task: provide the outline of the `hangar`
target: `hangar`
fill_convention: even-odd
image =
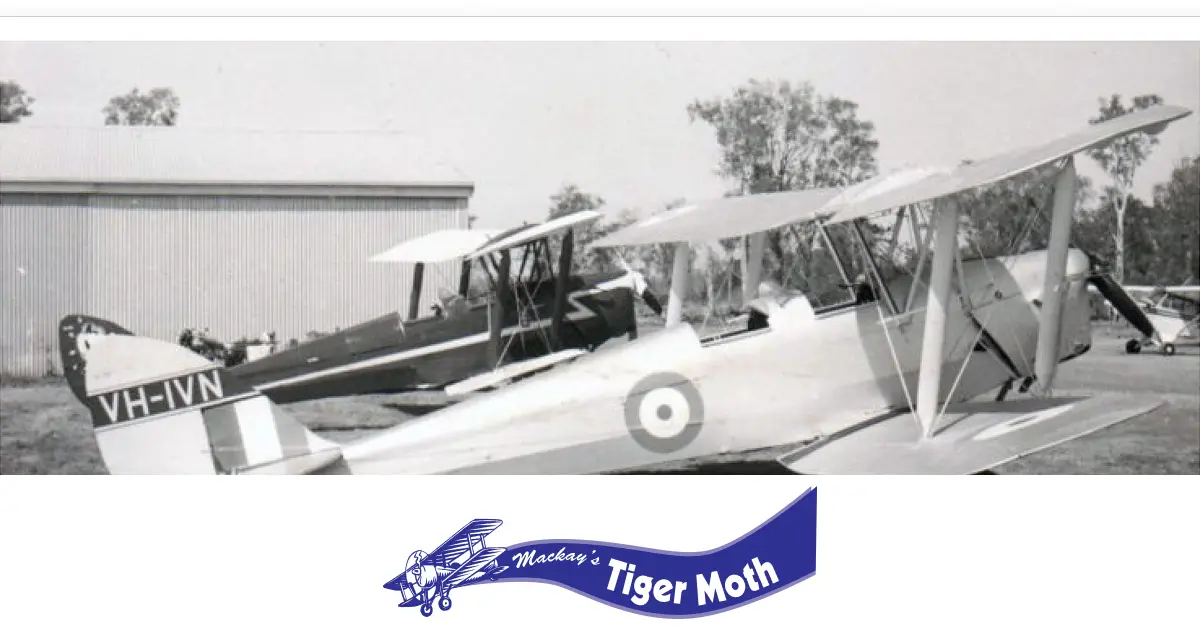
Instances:
[[[443,228],[466,228],[473,185],[458,169],[437,158],[421,140],[401,133],[235,131],[164,127],[121,127],[65,128],[6,123],[0,132],[0,375],[37,377],[59,372],[56,327],[63,314],[81,311],[119,322],[141,335],[173,340],[184,327],[205,327],[225,341],[275,330],[279,340],[304,339],[309,331],[326,332],[395,310],[406,312],[412,268],[369,262],[368,257],[401,241]],[[453,277],[453,270],[428,269],[421,302],[428,305],[443,277]]]

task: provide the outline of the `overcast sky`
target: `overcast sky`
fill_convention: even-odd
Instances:
[[[471,204],[482,226],[499,227],[544,217],[550,195],[567,181],[606,198],[611,209],[634,207],[656,209],[671,199],[717,197],[729,186],[715,175],[717,147],[710,128],[689,122],[685,108],[693,99],[720,97],[750,78],[812,82],[818,91],[857,101],[861,117],[876,123],[881,170],[921,164],[954,164],[965,158],[979,158],[1075,130],[1095,114],[1100,95],[1158,93],[1168,102],[1200,111],[1200,45],[1193,43],[369,43],[46,43],[0,43],[0,78],[18,81],[37,99],[30,122],[45,125],[99,125],[107,98],[133,88],[173,87],[182,101],[180,126],[259,129],[381,129],[410,131],[427,139],[477,184]],[[1135,193],[1148,197],[1154,184],[1167,178],[1176,159],[1200,153],[1200,114],[1171,125],[1156,152],[1139,174]],[[1102,176],[1087,158],[1079,168],[1099,183]]]

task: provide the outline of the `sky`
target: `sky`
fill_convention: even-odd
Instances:
[[[1200,44],[1159,42],[1050,43],[662,42],[408,42],[388,43],[0,42],[0,79],[18,81],[36,100],[29,123],[62,126],[99,126],[107,99],[132,88],[173,87],[181,101],[179,125],[187,127],[286,130],[390,130],[417,134],[477,185],[470,205],[481,227],[502,227],[545,218],[550,196],[567,182],[606,199],[608,211],[630,208],[655,211],[671,200],[719,197],[731,184],[716,176],[718,148],[713,131],[702,122],[690,123],[685,107],[696,99],[722,98],[748,79],[810,81],[818,92],[857,101],[860,117],[875,123],[880,170],[923,165],[952,165],[1043,141],[1086,125],[1103,95],[1157,93],[1168,103],[1200,111]],[[1149,198],[1154,184],[1166,180],[1177,160],[1200,153],[1200,115],[1193,115],[1168,127],[1150,160],[1139,170],[1134,193]],[[1099,184],[1106,178],[1089,158],[1080,159],[1079,170]]]

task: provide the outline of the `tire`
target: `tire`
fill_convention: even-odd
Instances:
[[[1171,356],[1175,355],[1176,351],[1176,346],[1172,343],[1165,343],[1162,347],[1162,353],[1167,356]]]
[[[439,609],[443,611],[448,611],[451,607],[452,603],[449,597],[443,597],[439,599],[438,604]]]
[[[1141,342],[1135,339],[1130,339],[1125,346],[1125,350],[1127,354],[1136,354],[1140,353],[1141,347]]]
[[[422,616],[427,617],[432,616],[433,609],[431,604],[423,604],[420,609]]]

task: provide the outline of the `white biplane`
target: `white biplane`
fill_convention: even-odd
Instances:
[[[421,614],[427,618],[433,611],[433,602],[436,598],[440,610],[447,612],[451,607],[450,593],[452,589],[486,580],[494,580],[509,567],[498,564],[498,558],[506,549],[502,547],[487,547],[485,538],[502,524],[502,520],[490,519],[474,519],[431,552],[415,551],[408,558],[405,571],[386,583],[383,588],[399,592],[403,598],[398,607],[420,607]]]
[[[844,190],[807,190],[722,199],[665,212],[602,239],[596,246],[677,243],[665,329],[564,363],[544,372],[351,443],[334,444],[311,433],[261,394],[239,384],[221,369],[205,376],[211,398],[183,398],[179,379],[214,370],[208,362],[178,346],[128,335],[80,335],[88,367],[86,388],[101,453],[111,473],[338,472],[364,474],[500,473],[505,474],[573,474],[634,472],[671,465],[762,458],[780,472],[847,474],[968,474],[988,471],[1006,462],[1146,413],[1162,401],[1140,396],[1053,397],[1056,367],[1091,348],[1088,284],[1100,284],[1115,295],[1121,288],[1095,271],[1087,253],[1069,247],[1076,182],[1074,155],[1131,133],[1156,133],[1191,111],[1162,105],[1123,116],[1032,147],[947,169],[910,171],[876,178]],[[689,268],[687,243],[744,238],[746,287],[758,286],[767,232],[799,225],[814,228],[842,271],[858,249],[872,291],[851,291],[842,303],[814,304],[815,296],[784,292],[747,297],[752,316],[743,330],[705,336],[680,321]],[[958,194],[1042,167],[1055,167],[1049,209],[1051,228],[1047,249],[1000,257],[965,259],[960,255]],[[864,239],[864,223],[878,215],[923,205],[930,209],[924,226],[909,222],[920,255],[912,276],[886,279]],[[1007,400],[1014,385],[1028,398]],[[976,399],[998,389],[994,401]],[[172,391],[170,406],[160,400]]]
[[[1165,356],[1175,355],[1178,345],[1200,345],[1200,286],[1180,286],[1158,287],[1126,286],[1126,291],[1146,294],[1137,303],[1154,330],[1140,339],[1129,339],[1124,347],[1128,354],[1137,354],[1145,347],[1157,346]]]

